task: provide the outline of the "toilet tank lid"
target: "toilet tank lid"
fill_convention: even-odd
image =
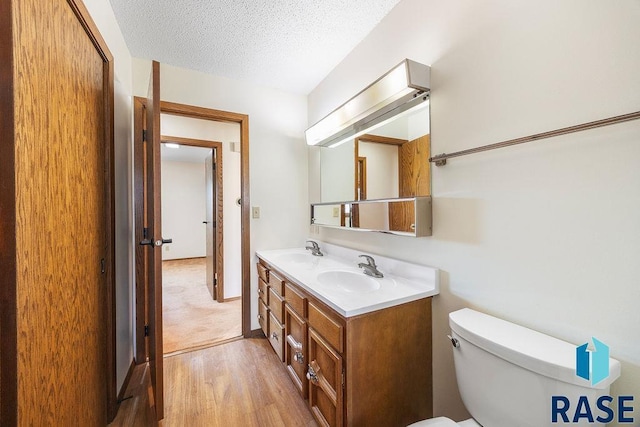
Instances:
[[[582,378],[576,375],[576,345],[550,336],[471,309],[466,308],[449,314],[449,325],[456,334],[473,344],[492,354],[518,366],[548,377],[587,388],[604,389],[610,386],[620,375],[620,363],[616,360],[609,357],[609,365],[610,373],[609,377],[594,385]]]

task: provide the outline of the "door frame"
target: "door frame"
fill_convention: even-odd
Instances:
[[[223,200],[221,196],[223,193],[223,156],[222,142],[172,136],[161,135],[161,143],[173,143],[181,145],[204,148],[211,148],[215,153],[215,180],[214,178],[215,196],[213,210],[216,217],[216,225],[213,244],[216,248],[215,253],[215,263],[216,267],[215,271],[218,276],[217,284],[218,288],[216,295],[218,302],[225,302],[224,293],[224,250],[223,246],[224,238],[223,227],[224,223],[223,214]],[[222,295],[222,300],[218,297]]]
[[[242,333],[245,338],[251,336],[250,307],[251,302],[250,297],[250,191],[249,168],[249,116],[245,114],[224,111],[164,101],[160,101],[160,113],[213,121],[236,123],[240,124],[240,151],[241,197],[240,201],[241,215],[241,245]],[[147,360],[148,350],[144,332],[147,321],[147,305],[145,291],[146,287],[145,278],[144,247],[137,244],[142,238],[142,225],[141,220],[146,209],[138,195],[144,191],[142,178],[143,168],[143,135],[145,116],[146,98],[134,97],[134,195],[135,199],[134,210],[135,222],[136,306],[136,364],[142,364]]]

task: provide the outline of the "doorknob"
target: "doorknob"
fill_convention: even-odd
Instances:
[[[153,239],[144,239],[138,244],[145,246],[145,245],[150,246],[154,246],[159,247],[163,245],[164,244],[168,244],[172,243],[172,239],[164,239],[153,241]]]

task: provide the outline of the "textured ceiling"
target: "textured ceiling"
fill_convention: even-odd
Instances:
[[[110,0],[129,49],[134,57],[153,59],[164,63],[240,80],[243,80],[300,94],[308,94],[382,19],[400,0],[145,0]]]

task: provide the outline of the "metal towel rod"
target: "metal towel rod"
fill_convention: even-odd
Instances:
[[[633,120],[640,119],[640,110],[636,112],[581,124],[569,127],[558,129],[551,131],[513,139],[497,143],[459,151],[452,153],[444,153],[429,158],[429,162],[434,163],[438,166],[443,166],[447,164],[447,159],[491,150],[520,144],[542,139],[563,135],[585,130],[621,123]]]

